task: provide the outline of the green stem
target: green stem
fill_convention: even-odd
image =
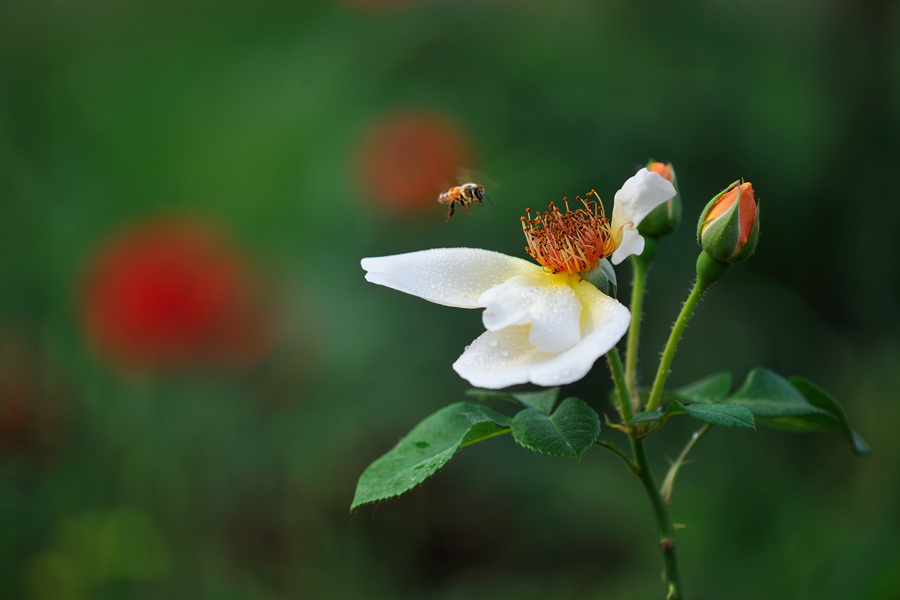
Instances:
[[[662,355],[655,379],[647,405],[645,410],[654,410],[658,407],[675,352],[686,325],[703,294],[711,284],[705,280],[698,278],[695,283],[692,290],[672,328],[670,335]]]
[[[621,360],[618,349],[615,345],[607,354],[607,358],[619,401],[619,407],[620,415],[624,423],[628,423],[633,416],[632,409],[625,381],[625,377]]]
[[[632,437],[631,443],[636,462],[639,468],[638,475],[651,502],[652,507],[659,529],[659,547],[664,565],[664,578],[667,590],[666,600],[683,600],[683,596],[677,562],[674,529],[667,507],[663,500],[654,480],[644,446],[643,440]]]
[[[636,474],[641,481],[650,500],[659,527],[659,548],[664,562],[664,578],[667,589],[667,600],[683,600],[682,592],[675,551],[674,530],[667,507],[654,480],[644,446],[643,440],[630,435],[629,437],[635,461],[625,460],[631,471]],[[614,347],[607,355],[608,361],[620,402],[623,415],[632,413],[618,349]],[[607,444],[601,444],[608,448]]]
[[[645,285],[648,263],[633,256],[632,262],[633,271],[632,291],[630,304],[631,322],[628,333],[626,357],[625,377],[631,396],[632,408],[634,412],[638,412],[640,408],[636,371],[637,367],[643,299],[645,292]]]
[[[607,449],[623,460],[630,471],[637,476],[639,468],[630,457],[613,443],[603,440],[596,440],[594,444]]]

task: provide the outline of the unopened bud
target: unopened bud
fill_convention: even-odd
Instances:
[[[751,183],[735,182],[711,200],[702,213],[698,225],[697,235],[699,244],[711,257],[719,261],[730,263],[742,261],[748,258],[756,248],[759,234],[759,220],[758,209]]]
[[[615,299],[617,296],[617,278],[613,267],[608,259],[604,258],[599,261],[597,265],[585,271],[579,273],[582,279],[595,286],[598,290]]]
[[[672,183],[676,190],[676,195],[654,209],[642,220],[638,227],[639,232],[643,235],[652,236],[663,236],[672,233],[677,227],[681,219],[682,207],[675,172],[671,164],[665,164],[650,160],[647,166],[648,171],[657,173]]]

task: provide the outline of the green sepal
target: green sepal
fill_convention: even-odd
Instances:
[[[392,449],[372,463],[360,476],[351,506],[351,511],[362,505],[395,497],[417,486],[446,464],[461,447],[508,432],[512,422],[511,418],[488,407],[469,403],[457,403],[446,407],[427,417],[417,425]]]
[[[593,268],[580,272],[579,276],[586,281],[608,296],[615,299],[617,298],[617,279],[615,271],[610,261],[603,257]]]
[[[702,231],[704,226],[708,222],[707,215],[718,200],[726,193],[740,183],[740,181],[735,181],[710,200],[702,212],[697,224],[696,238],[699,246],[703,247],[702,236]],[[737,201],[734,205],[738,205]]]
[[[719,218],[707,226],[702,235],[701,244],[702,248],[714,258],[724,262],[732,262],[734,255],[739,243],[740,237],[739,215],[740,187],[738,193],[738,197],[727,211]]]
[[[571,397],[564,400],[551,416],[537,409],[526,409],[518,413],[512,420],[511,428],[513,436],[517,443],[537,453],[551,456],[578,459],[591,447],[600,434],[600,420],[596,412],[584,402],[577,398]]]
[[[746,260],[754,253],[758,243],[759,233],[760,205],[758,201],[756,204],[756,215],[750,236],[748,238],[747,242],[738,254],[733,257],[729,262],[740,262]]]
[[[473,388],[465,391],[465,395],[475,398],[482,402],[490,400],[500,400],[514,403],[525,408],[534,408],[548,415],[552,410],[559,396],[560,387],[553,387],[529,392],[501,392],[489,390]]]

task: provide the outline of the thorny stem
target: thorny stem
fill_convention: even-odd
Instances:
[[[638,475],[651,502],[652,508],[659,527],[659,547],[664,565],[664,579],[667,590],[666,600],[683,600],[683,596],[676,555],[676,546],[674,536],[674,527],[670,518],[668,509],[657,487],[652,474],[644,445],[643,440],[631,437],[631,443],[636,462],[639,468]]]
[[[634,461],[628,461],[637,468],[631,469],[641,481],[649,498],[659,529],[659,548],[664,562],[664,578],[667,590],[667,600],[683,600],[682,592],[675,551],[674,528],[666,505],[655,482],[649,463],[643,441],[633,435],[629,435]],[[607,355],[608,360],[620,403],[623,416],[628,415],[630,421],[631,408],[621,363],[617,348],[614,347]]]
[[[686,325],[704,292],[708,289],[710,283],[698,278],[691,292],[673,326],[662,356],[646,408],[647,411],[657,409],[661,398],[675,352]]]
[[[622,364],[618,349],[615,345],[607,354],[607,359],[615,386],[619,403],[619,411],[624,424],[629,422],[633,416],[632,407],[630,402]]]

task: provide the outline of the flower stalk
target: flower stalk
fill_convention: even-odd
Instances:
[[[630,304],[631,320],[627,340],[625,371],[625,381],[630,394],[633,412],[640,412],[640,399],[638,391],[637,370],[638,354],[644,297],[647,273],[658,248],[658,238],[649,235],[645,237],[646,242],[644,252],[640,255],[633,256],[631,261],[633,269],[632,291]]]
[[[650,500],[659,531],[659,547],[664,565],[664,578],[667,589],[667,600],[683,600],[680,577],[678,569],[674,534],[675,530],[669,514],[668,506],[664,500],[652,474],[643,439],[630,433],[629,438],[634,459],[630,464],[630,469],[640,480]],[[627,422],[632,416],[628,390],[625,384],[625,378],[617,348],[613,348],[607,355],[607,357],[619,400],[623,419]]]
[[[656,410],[659,405],[675,352],[684,330],[693,312],[702,296],[711,284],[706,279],[698,277],[673,326],[662,355],[652,389],[645,410]]]

